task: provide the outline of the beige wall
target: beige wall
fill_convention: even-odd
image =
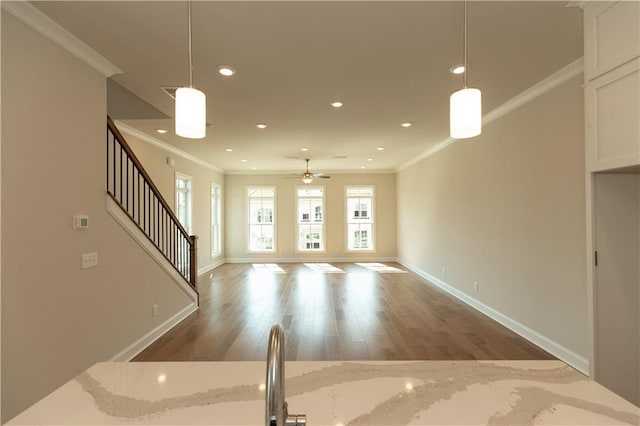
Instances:
[[[227,249],[226,256],[232,261],[237,261],[262,258],[285,260],[330,259],[334,260],[347,259],[388,259],[396,257],[396,247],[395,174],[333,174],[331,179],[318,179],[312,183],[325,186],[326,232],[326,253],[296,253],[296,224],[295,187],[304,185],[297,179],[290,179],[281,175],[226,175],[225,191]],[[376,249],[374,253],[369,252],[365,253],[346,252],[345,207],[345,188],[349,185],[375,185]],[[251,186],[269,186],[276,186],[276,253],[272,254],[247,253],[247,232],[246,187]]]
[[[2,268],[2,421],[6,421],[94,363],[109,359],[188,305],[189,300],[167,275],[128,235],[106,211],[105,170],[106,78],[3,11],[2,16]],[[81,253],[99,252],[99,267],[80,270]],[[73,214],[88,214],[91,228],[84,231],[74,231],[71,226]],[[159,304],[160,315],[151,317],[151,305]]]
[[[222,236],[222,249],[219,255],[211,257],[211,182],[219,185],[222,191],[221,200],[224,200],[224,175],[180,156],[169,153],[163,149],[124,133],[125,138],[170,206],[175,209],[175,171],[192,177],[192,198],[193,223],[192,234],[198,235],[198,270],[207,270],[219,265],[224,260],[224,232]],[[168,157],[174,159],[175,163],[172,167],[167,162]],[[224,224],[224,202],[221,211],[222,216],[221,220]]]
[[[585,231],[585,195],[582,74],[566,83],[486,126],[481,136],[467,140],[462,140],[402,171],[397,175],[398,213],[398,255],[402,261],[441,280],[580,356],[587,358]],[[473,282],[478,280],[479,291],[475,292]]]

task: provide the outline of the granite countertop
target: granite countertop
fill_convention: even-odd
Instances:
[[[585,425],[640,424],[640,409],[559,361],[456,361],[368,362],[286,362],[286,396],[291,414],[306,414],[309,426],[384,425],[525,425],[530,424]],[[168,363],[98,363],[10,421],[11,425],[37,424],[132,425],[142,424],[159,425],[264,425],[264,398],[265,362],[172,362]]]

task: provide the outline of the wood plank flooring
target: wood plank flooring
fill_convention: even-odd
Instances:
[[[140,353],[133,361],[246,360],[265,360],[269,329],[274,322],[281,322],[285,330],[287,360],[453,360],[476,359],[555,359],[553,356],[439,289],[428,284],[414,273],[378,273],[352,263],[333,263],[346,273],[321,273],[313,271],[304,264],[278,264],[286,272],[277,274],[255,271],[251,264],[226,264],[214,270],[212,280],[207,273],[199,278],[200,309]],[[401,269],[401,265],[386,263]]]

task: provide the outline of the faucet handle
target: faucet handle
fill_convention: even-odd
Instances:
[[[288,415],[285,421],[285,425],[288,426],[306,426],[307,422],[306,419],[306,415]]]

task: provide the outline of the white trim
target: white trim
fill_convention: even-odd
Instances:
[[[327,194],[326,185],[306,184],[294,185],[295,219],[296,240],[295,243],[295,253],[302,255],[311,255],[315,253],[324,254],[327,252],[326,241],[326,232],[327,224],[326,220],[327,216],[326,203]],[[322,202],[321,211],[322,219],[322,223],[312,222],[311,220],[311,216],[313,212],[309,209],[309,223],[301,223],[300,218],[300,198],[304,199],[319,198],[316,196],[306,196],[300,197],[299,190],[321,189],[322,193],[321,198]],[[311,225],[321,225],[322,231],[321,248],[316,250],[312,249],[304,250],[299,247],[300,240],[299,242],[301,226],[307,226],[311,227]]]
[[[203,267],[199,268],[197,272],[198,276],[210,271],[226,263],[224,258],[221,258]]]
[[[228,170],[224,172],[227,175],[279,175],[288,178],[296,178],[297,170],[284,171],[266,170]],[[368,169],[355,171],[353,170],[344,170],[340,169],[334,170],[323,169],[331,176],[338,175],[351,175],[374,174],[396,174],[396,169]]]
[[[193,235],[193,176],[174,170],[174,213],[180,222],[178,203],[178,195],[179,189],[177,186],[178,179],[189,182],[184,191],[180,190],[180,192],[187,194],[186,200],[187,204],[187,216],[185,224],[181,223],[189,235]]]
[[[277,185],[249,185],[245,187],[245,220],[245,238],[246,249],[245,253],[250,254],[259,254],[272,255],[277,253]],[[272,220],[271,224],[265,223],[266,224],[252,223],[251,210],[251,198],[250,193],[252,189],[273,189],[273,197],[268,197],[261,196],[255,198],[260,198],[262,207],[262,201],[266,199],[271,198],[273,203]],[[273,234],[272,249],[258,250],[251,250],[251,225],[263,226],[267,226],[271,225],[273,228]]]
[[[427,284],[435,285],[461,301],[472,307],[503,325],[519,335],[547,351],[584,374],[588,376],[589,368],[589,363],[587,359],[554,341],[511,318],[471,297],[465,293],[424,271],[398,258],[398,263],[417,274],[427,281]]]
[[[344,233],[345,237],[344,244],[344,249],[346,253],[376,253],[376,244],[375,239],[377,235],[376,208],[376,185],[344,185]],[[347,193],[350,188],[368,188],[372,189],[372,193],[371,197],[362,197],[365,198],[370,198],[371,202],[371,211],[370,211],[372,235],[371,236],[371,248],[361,249],[349,249],[349,224],[354,222],[349,222],[350,218],[349,211],[349,198],[357,198],[355,197],[349,197]]]
[[[568,65],[555,72],[499,106],[483,116],[482,125],[484,126],[509,113],[575,77],[584,71],[584,59],[581,57]],[[458,140],[449,137],[437,143],[402,165],[396,169],[397,173],[449,146]]]
[[[224,263],[234,264],[243,263],[313,263],[317,262],[328,263],[344,263],[367,262],[397,262],[396,257],[348,257],[332,258],[307,256],[303,257],[288,258],[266,257],[238,258],[225,258]]]
[[[222,215],[223,205],[223,199],[222,186],[216,182],[210,181],[210,213],[209,236],[210,241],[209,254],[209,259],[213,260],[221,257],[223,250],[223,220]],[[212,231],[212,228],[214,224],[214,213],[218,213],[215,218],[216,225],[218,226],[218,231],[219,237],[217,242],[218,249],[217,253],[213,253],[214,239]],[[217,211],[214,211],[214,199]],[[217,194],[217,198],[213,197]]]
[[[211,170],[220,173],[225,173],[223,170],[216,166],[193,155],[186,152],[148,135],[126,124],[119,120],[116,120],[115,123],[117,128],[124,134],[126,134],[141,140],[164,150],[170,153],[177,155]]]
[[[131,219],[113,199],[108,195],[106,195],[107,201],[107,211],[133,238],[151,257],[162,268],[193,302],[197,304],[198,300],[198,295],[188,282],[180,275],[173,266],[159,251],[149,240],[146,236],[134,223]]]
[[[589,376],[595,380],[596,349],[597,337],[595,332],[596,328],[595,317],[596,308],[595,303],[595,264],[594,260],[595,250],[594,238],[595,232],[595,225],[594,221],[595,213],[595,207],[594,202],[595,198],[594,181],[594,175],[590,172],[586,172],[585,184],[586,194],[586,261],[587,307],[587,340],[589,359]]]
[[[581,9],[584,9],[587,4],[591,2],[591,0],[572,0],[568,2],[565,7],[577,7]]]
[[[108,362],[125,362],[129,361],[178,324],[198,309],[197,305],[195,303],[191,303],[173,316],[152,330],[111,358]]]
[[[122,74],[123,71],[106,59],[99,53],[27,1],[2,1],[2,8],[30,27],[80,59],[103,75],[108,78],[115,74]]]

